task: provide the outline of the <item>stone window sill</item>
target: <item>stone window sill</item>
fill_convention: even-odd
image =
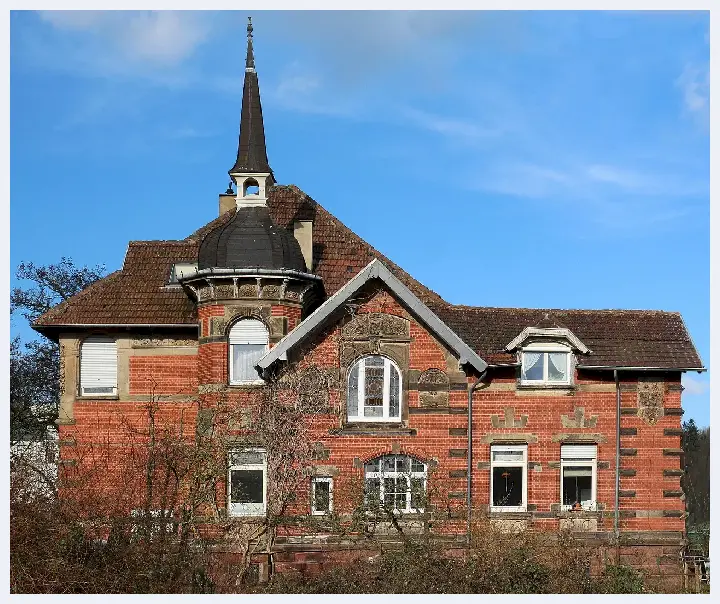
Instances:
[[[95,401],[93,400],[102,401],[108,401],[119,400],[120,396],[116,394],[114,395],[80,395],[76,396],[76,400],[81,401]]]

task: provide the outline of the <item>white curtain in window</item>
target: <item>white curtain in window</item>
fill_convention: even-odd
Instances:
[[[543,379],[542,372],[542,366],[540,362],[544,353],[524,352],[523,355],[522,371],[523,375],[523,379],[539,380]],[[538,375],[538,369],[540,370]]]
[[[551,381],[566,381],[568,372],[568,353],[560,352],[562,353],[549,353],[548,379]]]
[[[260,379],[255,367],[262,356],[267,352],[269,339],[267,329],[261,321],[250,319],[240,321],[233,326],[229,333],[231,373],[231,383],[253,382]]]

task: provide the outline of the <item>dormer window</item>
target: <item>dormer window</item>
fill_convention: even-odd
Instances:
[[[569,384],[571,380],[570,365],[570,348],[557,344],[531,344],[523,349],[521,355],[522,359],[521,380],[522,384],[537,384],[542,385]]]
[[[574,354],[591,354],[589,348],[567,328],[555,327],[551,328],[539,327],[527,327],[514,339],[506,346],[506,350],[517,352],[520,368],[520,384],[530,386],[568,386],[573,383],[574,371]]]
[[[571,383],[571,352],[569,348],[556,344],[532,344],[524,348],[521,353],[521,383],[531,385],[567,385]]]

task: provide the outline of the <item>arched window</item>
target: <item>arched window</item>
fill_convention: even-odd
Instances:
[[[348,377],[347,412],[349,421],[400,421],[401,415],[401,380],[400,373],[395,363],[386,357],[378,355],[370,355],[362,358],[355,363],[350,370]]]
[[[80,395],[85,396],[111,396],[117,394],[117,345],[115,339],[105,336],[90,336],[83,341],[80,352]]]
[[[268,351],[269,338],[267,329],[261,321],[253,319],[245,319],[237,322],[231,329],[229,335],[229,352],[230,384],[238,384],[257,383],[262,381],[259,376],[255,367],[260,358]]]
[[[398,512],[410,513],[423,511],[425,504],[427,476],[427,465],[420,461],[408,455],[386,455],[373,459],[365,464],[365,494],[368,507],[380,507]]]

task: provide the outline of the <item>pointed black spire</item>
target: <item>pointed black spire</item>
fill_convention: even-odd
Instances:
[[[240,126],[239,144],[236,162],[229,172],[230,174],[239,173],[270,173],[272,179],[272,171],[268,162],[258,80],[255,66],[252,37],[253,29],[250,16],[248,17],[247,34],[247,52]]]

